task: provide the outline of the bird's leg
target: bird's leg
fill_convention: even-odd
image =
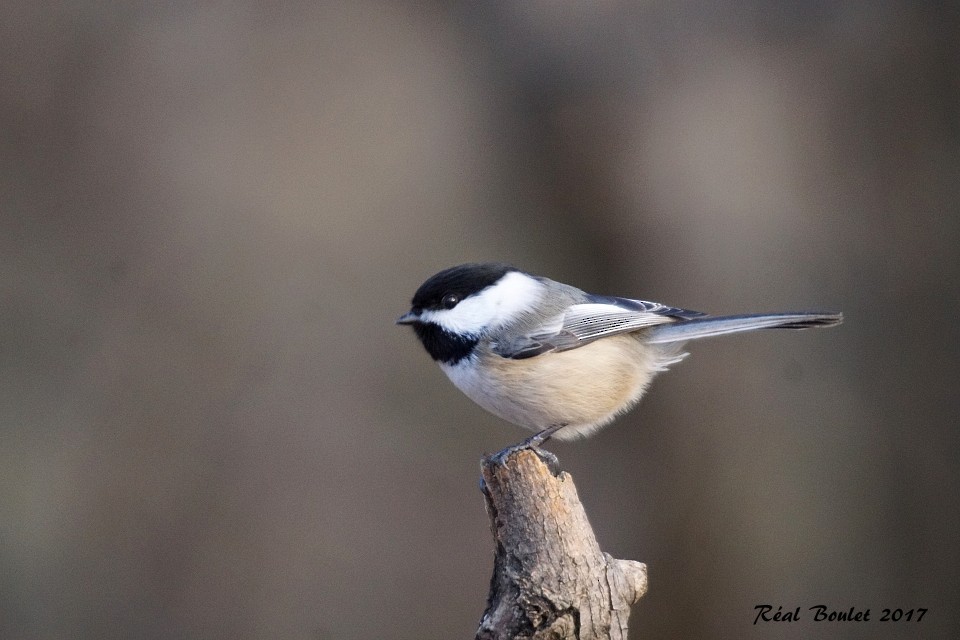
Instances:
[[[559,469],[559,462],[555,455],[539,447],[553,435],[567,424],[557,424],[546,428],[538,432],[520,443],[507,447],[493,456],[498,462],[502,462],[510,455],[518,451],[527,449],[531,450],[536,454],[550,467],[552,471]]]
[[[520,443],[519,447],[527,447],[535,449],[548,440],[558,431],[568,425],[564,424],[556,424],[542,430]]]

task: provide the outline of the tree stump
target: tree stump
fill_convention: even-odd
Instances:
[[[552,469],[533,449],[520,449],[485,457],[481,463],[482,488],[496,546],[494,567],[487,607],[476,634],[478,640],[536,639],[626,640],[630,606],[638,601],[647,590],[647,572],[644,563],[615,559],[600,549],[569,474]]]

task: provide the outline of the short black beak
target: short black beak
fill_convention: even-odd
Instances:
[[[401,316],[396,320],[396,324],[401,325],[409,325],[419,321],[419,314],[416,314],[412,312],[408,312]]]

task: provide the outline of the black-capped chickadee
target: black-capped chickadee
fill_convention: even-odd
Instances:
[[[589,436],[637,403],[655,374],[684,359],[683,343],[689,340],[767,328],[799,329],[837,325],[843,320],[840,313],[808,312],[757,314],[716,317],[653,302],[590,294],[576,288],[499,263],[463,264],[441,271],[424,282],[413,296],[411,310],[396,321],[411,326],[429,354],[462,392],[488,411],[512,423],[538,432],[527,444],[538,444],[552,436],[565,440]]]

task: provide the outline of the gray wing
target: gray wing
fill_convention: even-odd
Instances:
[[[587,344],[601,338],[702,316],[702,313],[663,305],[659,303],[621,298],[589,295],[586,302],[570,306],[561,313],[523,335],[508,341],[498,341],[493,346],[494,352],[504,357],[516,359],[528,358],[548,352],[570,350]]]

